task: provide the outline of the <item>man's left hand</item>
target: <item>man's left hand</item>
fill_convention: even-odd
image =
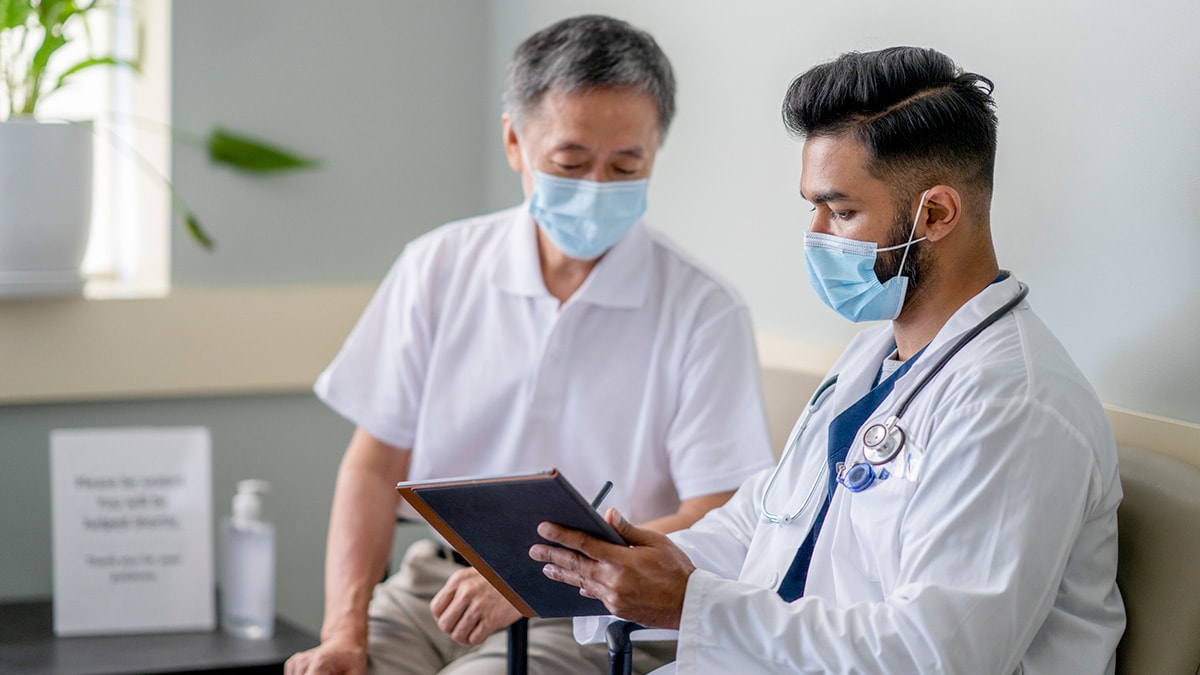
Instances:
[[[538,544],[530,549],[530,558],[546,563],[543,572],[549,578],[578,587],[583,595],[601,600],[613,615],[650,627],[678,629],[688,577],[696,569],[687,555],[663,534],[629,524],[615,509],[609,509],[606,519],[631,546],[619,546],[592,537],[582,532],[546,522],[539,524],[538,532],[542,537],[565,548]]]
[[[473,568],[465,568],[454,573],[429,604],[439,628],[460,644],[478,646],[494,632],[515,622],[522,615],[496,589]]]

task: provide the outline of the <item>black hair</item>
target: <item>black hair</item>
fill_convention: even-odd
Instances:
[[[626,87],[651,96],[656,104],[661,144],[675,114],[675,80],[671,64],[653,37],[621,20],[599,15],[585,15],[562,20],[533,34],[518,46],[509,65],[503,107],[519,128],[522,119],[552,87],[567,93],[607,86]]]
[[[961,70],[948,56],[930,48],[894,47],[877,51],[847,53],[830,62],[813,67],[792,81],[784,100],[783,117],[786,127],[796,136],[809,138],[852,134],[870,151],[872,175],[891,183],[899,198],[938,183],[956,183],[977,190],[976,196],[988,200],[991,194],[996,150],[997,126],[991,79]]]

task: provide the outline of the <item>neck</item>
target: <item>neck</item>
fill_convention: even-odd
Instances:
[[[909,299],[899,317],[892,322],[899,360],[907,360],[930,343],[954,313],[986,288],[999,275],[999,268],[994,256],[990,251],[986,257],[955,265],[955,270],[941,270],[927,278],[928,286],[922,286]]]
[[[534,224],[537,236],[539,262],[544,283],[549,293],[559,301],[560,305],[565,303],[582,285],[600,258],[588,261],[584,261],[568,257],[555,247],[539,227]]]

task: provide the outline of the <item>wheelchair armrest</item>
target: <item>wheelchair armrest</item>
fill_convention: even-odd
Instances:
[[[632,643],[631,634],[636,631],[644,629],[645,627],[631,621],[617,620],[607,626],[606,633],[606,638],[609,654],[609,675],[629,675],[632,671]]]

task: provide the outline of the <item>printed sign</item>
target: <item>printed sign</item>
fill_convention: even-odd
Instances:
[[[212,541],[211,440],[205,428],[54,429],[50,435],[53,544],[54,630],[59,635],[211,630],[215,627]]]

